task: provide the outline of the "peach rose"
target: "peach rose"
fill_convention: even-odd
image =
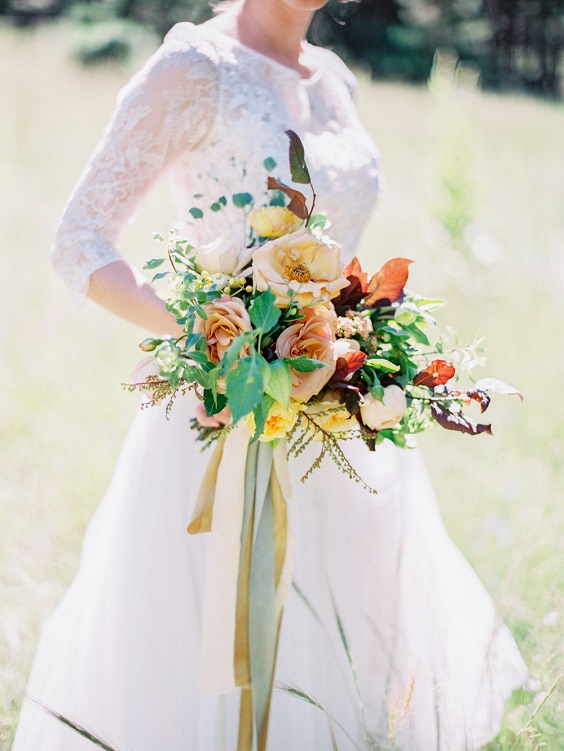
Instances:
[[[289,291],[293,290],[297,302],[302,306],[309,305],[316,301],[328,301],[337,295],[342,288],[346,287],[349,283],[342,273],[343,266],[340,259],[340,245],[330,240],[322,241],[314,236],[304,227],[295,232],[267,242],[256,250],[253,255],[253,276],[255,289],[263,291],[269,287],[276,295],[276,304],[280,307],[289,307]]]
[[[212,274],[221,274],[229,276],[239,272],[249,263],[251,255],[250,249],[244,248],[237,240],[226,235],[220,235],[212,241],[208,243],[197,247],[196,251],[195,260],[198,267],[201,271],[204,270]]]
[[[324,306],[303,309],[304,318],[288,326],[280,335],[276,343],[276,353],[279,358],[291,358],[303,355],[309,358],[317,360],[326,365],[309,372],[299,372],[292,368],[292,378],[293,382],[291,397],[297,401],[304,402],[320,392],[323,387],[330,379],[335,370],[336,356],[335,349],[334,324],[335,316],[334,312]]]
[[[295,231],[304,221],[286,207],[282,206],[267,206],[263,208],[251,211],[248,216],[248,220],[252,228],[261,236],[267,238],[278,238],[281,236]]]
[[[384,388],[384,394],[382,400],[377,399],[369,393],[364,396],[364,404],[361,405],[360,410],[363,422],[370,428],[377,431],[393,427],[399,423],[405,412],[407,407],[406,397],[403,390],[398,385],[390,385]]]
[[[207,321],[196,315],[194,326],[194,333],[201,333],[207,340],[207,354],[210,361],[216,364],[220,362],[234,339],[241,334],[251,330],[251,322],[247,311],[242,301],[223,294],[220,298],[204,305],[203,307],[207,315]],[[248,355],[248,350],[244,348],[240,356]]]

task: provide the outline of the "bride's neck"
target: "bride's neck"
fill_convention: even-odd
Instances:
[[[282,0],[247,0],[234,10],[225,14],[231,16],[232,33],[241,43],[282,63],[298,69],[302,67],[299,62],[302,49],[302,43],[313,15],[311,11],[300,11],[289,8]]]

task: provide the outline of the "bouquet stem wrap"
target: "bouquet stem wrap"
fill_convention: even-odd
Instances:
[[[279,631],[283,609],[291,583],[290,567],[292,540],[288,524],[287,507],[290,490],[285,441],[280,441],[274,449],[271,444],[259,442],[249,445],[250,432],[242,424],[219,440],[206,470],[198,496],[193,519],[188,528],[190,534],[212,532],[210,562],[204,608],[201,649],[200,690],[205,693],[221,694],[242,687],[238,751],[258,751],[265,747]]]

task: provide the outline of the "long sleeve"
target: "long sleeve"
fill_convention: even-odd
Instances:
[[[173,40],[164,43],[122,90],[118,96],[116,109],[100,143],[94,152],[70,198],[59,225],[52,250],[53,267],[73,291],[85,294],[88,290],[90,275],[99,268],[122,259],[117,246],[122,231],[132,219],[144,198],[157,180],[182,153],[195,147],[204,139],[211,129],[216,117],[218,95],[218,65],[211,50]]]

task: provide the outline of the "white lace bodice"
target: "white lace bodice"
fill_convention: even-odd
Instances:
[[[288,183],[288,141],[284,131],[291,128],[301,136],[318,198],[316,207],[327,211],[332,221],[331,235],[343,245],[343,258],[353,256],[364,221],[372,208],[378,185],[377,150],[359,120],[353,100],[355,78],[337,56],[325,49],[307,46],[315,71],[312,77],[303,80],[298,72],[242,45],[209,24],[180,23],[171,30],[160,48],[120,92],[114,116],[69,200],[57,232],[53,249],[54,267],[74,291],[86,293],[90,273],[103,266],[121,259],[117,246],[121,232],[132,219],[147,192],[165,171],[171,176],[178,220],[183,226],[183,233],[195,244],[244,225],[241,210],[232,205],[231,195],[249,191],[258,201],[266,190],[267,171],[263,162],[270,156],[278,165],[271,173]],[[216,213],[208,209],[221,196],[227,197],[227,206]],[[204,219],[193,219],[188,210],[194,206],[206,209]]]

